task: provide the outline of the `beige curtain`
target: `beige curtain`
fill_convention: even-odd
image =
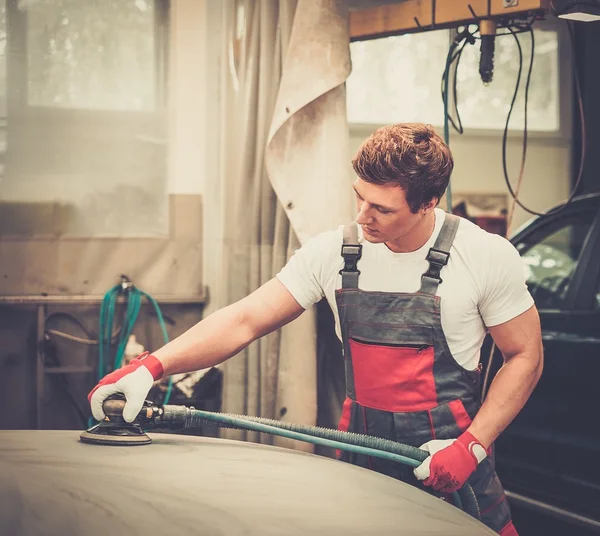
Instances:
[[[347,27],[344,3],[331,0],[227,0],[223,2],[226,52],[222,66],[221,177],[223,191],[223,255],[221,285],[215,290],[222,305],[239,300],[275,276],[300,243],[297,236],[305,239],[331,227],[332,220],[338,215],[336,225],[350,218],[350,204],[344,194],[336,195],[342,177],[347,177],[347,132],[343,83],[347,74],[337,80],[327,76],[307,55],[329,55],[328,61],[343,63],[345,71],[349,71]],[[311,309],[287,327],[256,342],[224,364],[223,411],[310,423],[316,421],[316,313]],[[284,445],[311,451],[312,446],[248,432],[225,431],[223,436]],[[332,202],[348,208],[343,210],[332,209]],[[314,47],[318,40],[328,49]],[[311,166],[301,162],[309,158]]]

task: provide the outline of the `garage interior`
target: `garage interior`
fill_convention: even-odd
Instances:
[[[247,296],[276,276],[298,249],[316,236],[356,219],[352,158],[366,138],[383,125],[418,122],[432,125],[452,150],[455,168],[440,207],[510,241],[522,257],[527,285],[540,316],[545,369],[528,403],[495,443],[495,464],[520,536],[600,534],[600,436],[595,425],[600,369],[600,153],[599,0],[0,0],[0,406],[0,472],[11,469],[12,484],[0,488],[0,533],[23,535],[123,533],[143,519],[138,534],[300,534],[348,534],[345,523],[354,525],[357,534],[371,534],[392,509],[384,497],[398,499],[396,515],[407,520],[397,534],[489,534],[480,522],[417,504],[424,493],[391,480],[357,474],[355,482],[334,459],[339,443],[311,442],[274,422],[337,430],[345,396],[343,347],[335,333],[335,320],[325,298],[293,322],[257,340],[220,365],[156,380],[147,398],[157,413],[162,405],[185,406],[205,416],[193,426],[151,431],[152,445],[130,447],[138,460],[125,470],[126,449],[119,447],[113,459],[98,446],[83,452],[79,434],[96,426],[87,395],[105,375],[179,337],[203,319]],[[482,398],[502,365],[502,355],[488,335],[481,350]],[[113,505],[146,494],[166,495],[171,513],[154,517],[155,508],[120,511]],[[255,484],[269,478],[282,490],[280,497],[251,498]],[[210,422],[213,413],[264,418],[264,428],[231,421]],[[131,488],[113,489],[105,480],[114,471],[130,471]],[[53,484],[63,490],[81,478],[89,485],[51,502]],[[113,513],[105,518],[81,506],[85,494]],[[207,480],[194,480],[186,472],[203,454]],[[220,517],[211,502],[218,493],[234,505]],[[137,426],[142,442],[163,412]],[[288,516],[264,529],[272,509]],[[414,510],[441,525],[425,529]],[[23,506],[39,523],[14,515]],[[358,492],[360,486],[373,490],[372,504]],[[353,504],[366,504],[364,514],[350,513]],[[350,498],[346,509],[337,495],[347,491]],[[266,450],[245,450],[249,443],[264,445]],[[172,463],[171,477],[162,473]]]

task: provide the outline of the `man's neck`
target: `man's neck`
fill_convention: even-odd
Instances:
[[[434,209],[424,217],[405,235],[393,241],[386,242],[386,246],[394,253],[409,253],[420,249],[431,237],[434,231],[436,218]]]

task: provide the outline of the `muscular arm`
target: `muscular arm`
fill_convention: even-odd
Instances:
[[[301,315],[304,310],[280,281],[274,278],[245,298],[208,316],[178,337],[153,353],[162,363],[165,376],[207,368],[222,362],[236,354],[258,338],[279,328]]]
[[[541,375],[543,366],[543,353],[540,323],[537,310],[534,306],[515,318],[498,326],[490,327],[489,331],[495,343],[502,353],[505,362],[491,384],[487,397],[469,429],[469,430],[487,449],[516,416],[529,398]]]

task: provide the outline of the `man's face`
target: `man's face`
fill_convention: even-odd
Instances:
[[[364,238],[368,241],[374,243],[393,243],[399,241],[408,236],[424,222],[424,210],[419,210],[416,214],[412,213],[406,200],[405,191],[399,186],[378,185],[366,182],[358,177],[353,185],[356,197],[358,215],[355,221],[362,227]],[[430,209],[435,206],[434,200],[424,208]]]

